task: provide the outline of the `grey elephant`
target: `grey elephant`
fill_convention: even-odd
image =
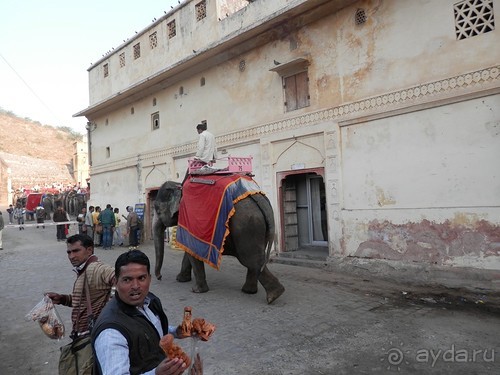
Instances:
[[[246,281],[242,287],[242,291],[249,294],[257,293],[258,287],[257,283],[260,282],[266,291],[266,298],[268,303],[272,303],[286,290],[279,281],[269,270],[267,266],[270,249],[274,241],[275,229],[273,211],[269,201],[263,194],[253,194],[234,204],[235,212],[228,223],[230,232],[224,244],[224,255],[231,255],[236,257],[242,265],[247,268]],[[159,190],[154,205],[153,231],[156,257],[155,272],[157,279],[161,279],[161,268],[163,263],[165,232],[166,228],[177,225],[179,208],[182,194],[181,184],[167,180]],[[185,252],[182,262],[181,270],[177,277],[177,281],[182,282],[191,281],[191,269],[195,277],[196,285],[192,292],[203,293],[209,290],[205,274],[204,263]]]
[[[44,209],[45,213],[45,220],[51,220],[51,215],[54,211],[55,206],[54,203],[54,196],[51,194],[45,194],[42,200],[42,205]]]

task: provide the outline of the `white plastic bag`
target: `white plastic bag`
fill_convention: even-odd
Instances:
[[[49,338],[59,340],[64,337],[65,329],[64,325],[52,301],[48,296],[44,296],[44,298],[25,316],[26,320],[37,321],[39,324],[42,330]]]

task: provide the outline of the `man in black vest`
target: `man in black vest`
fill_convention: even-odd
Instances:
[[[186,364],[180,359],[167,359],[159,344],[161,338],[169,332],[180,339],[180,326],[169,326],[167,317],[164,312],[159,298],[149,291],[151,281],[150,264],[148,257],[139,250],[133,250],[122,254],[117,259],[115,265],[115,273],[117,281],[115,297],[106,305],[95,324],[92,334],[92,345],[95,354],[96,374],[153,374],[157,375],[168,374],[176,375],[181,374],[187,369]],[[202,374],[200,366],[192,366],[198,368],[190,374]]]

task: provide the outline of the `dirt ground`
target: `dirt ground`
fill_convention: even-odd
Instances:
[[[285,286],[286,292],[271,305],[267,305],[262,287],[256,295],[241,294],[245,271],[234,258],[224,258],[220,272],[207,267],[207,278],[211,290],[204,294],[191,294],[192,283],[177,283],[174,278],[179,271],[182,253],[168,248],[165,258],[162,281],[153,280],[151,290],[161,298],[171,324],[180,323],[184,306],[193,306],[193,317],[201,317],[215,324],[217,329],[210,341],[197,344],[205,365],[205,374],[258,374],[271,375],[336,374],[498,374],[500,359],[500,319],[496,309],[484,309],[481,304],[445,294],[440,290],[411,289],[403,284],[397,285],[373,279],[329,272],[319,269],[272,263],[269,268]],[[60,346],[70,341],[67,337],[60,341],[48,339],[35,322],[25,321],[25,315],[48,291],[67,292],[71,290],[75,276],[66,257],[66,244],[56,241],[55,227],[47,226],[45,230],[28,227],[23,232],[15,228],[6,228],[3,234],[4,250],[0,252],[0,295],[2,302],[0,313],[0,374],[30,374],[51,375],[56,374]],[[107,251],[97,248],[96,255],[111,265],[124,248],[117,248]],[[70,331],[70,308],[58,306],[58,311]],[[147,243],[140,247],[154,263],[153,244]],[[190,338],[179,342],[191,354],[194,343]]]

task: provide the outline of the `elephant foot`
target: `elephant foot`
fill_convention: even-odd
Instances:
[[[284,293],[285,289],[281,284],[278,288],[267,293],[266,300],[267,298],[267,303],[270,304],[278,298]]]
[[[176,278],[177,281],[180,282],[187,282],[191,281],[191,275],[184,275],[181,273],[179,273]]]
[[[241,291],[247,294],[255,294],[258,292],[258,288],[255,284],[255,286],[249,286],[246,284],[242,287]]]
[[[204,288],[200,287],[196,286],[197,287],[193,287],[192,290],[193,293],[205,293],[209,291],[208,285],[207,287],[202,287]]]

